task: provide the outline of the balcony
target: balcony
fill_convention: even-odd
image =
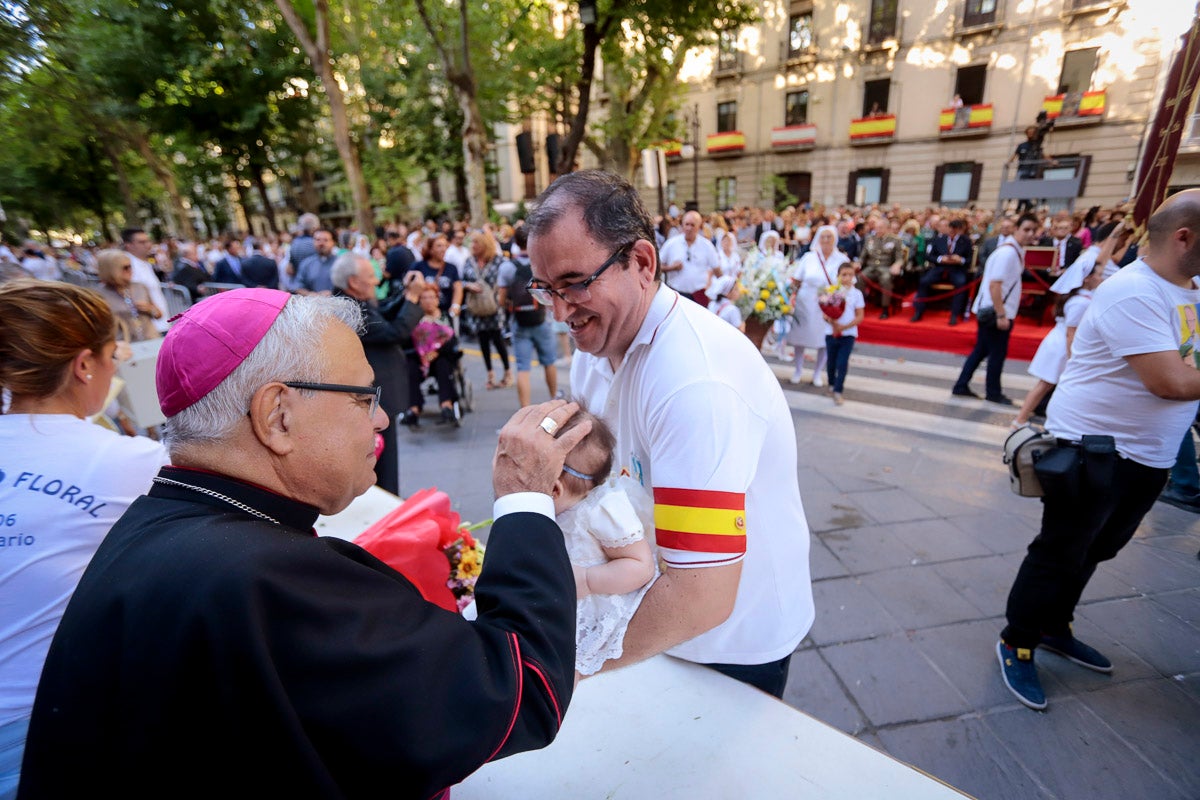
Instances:
[[[745,149],[745,135],[740,131],[726,131],[707,135],[707,152],[711,155],[737,154]]]
[[[894,139],[897,121],[895,114],[887,114],[883,115],[871,116],[851,120],[850,127],[850,142],[851,146],[888,144]]]
[[[1070,21],[1076,17],[1091,14],[1098,14],[1107,12],[1111,9],[1118,11],[1124,10],[1127,6],[1126,0],[1063,0],[1063,7],[1060,17],[1065,20]]]
[[[1045,97],[1042,108],[1047,114],[1048,118],[1055,121],[1057,126],[1074,126],[1094,124],[1102,122],[1106,107],[1106,90],[1088,92],[1073,92]]]
[[[811,124],[803,124],[772,128],[771,134],[771,145],[773,150],[810,149],[815,146],[817,127]]]
[[[1033,198],[1051,202],[1052,207],[1056,201],[1072,209],[1074,200],[1079,197],[1091,156],[1056,159],[1049,159],[1015,165],[1006,164],[1002,165],[999,199],[1003,201]]]
[[[991,104],[978,104],[954,108],[946,108],[941,110],[939,118],[939,137],[944,138],[954,138],[987,135],[990,131],[993,120],[993,108]]]

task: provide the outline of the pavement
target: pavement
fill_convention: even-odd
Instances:
[[[980,799],[1032,797],[1066,800],[1200,799],[1200,517],[1161,503],[1154,505],[1133,540],[1114,560],[1100,565],[1078,608],[1075,634],[1112,658],[1114,673],[1100,676],[1039,650],[1037,659],[1050,708],[1038,713],[1019,704],[1000,681],[995,648],[1009,586],[1040,520],[1040,502],[1011,493],[1000,450],[1015,410],[950,395],[960,357],[859,345],[852,363],[841,408],[821,389],[786,382],[791,366],[767,355],[793,410],[798,448],[800,487],[811,536],[810,562],[817,613],[814,626],[793,657],[785,702]],[[490,464],[498,430],[517,407],[516,389],[484,391],[485,374],[477,351],[468,351],[467,370],[475,388],[475,407],[458,429],[425,420],[420,430],[399,432],[402,494],[432,485],[447,491],[465,520],[480,521],[491,516]],[[1033,383],[1022,362],[1008,362],[1004,390],[1018,402]],[[540,369],[534,367],[534,402],[548,399]],[[560,369],[560,386],[569,394],[567,369]],[[973,386],[981,392],[982,368]]]

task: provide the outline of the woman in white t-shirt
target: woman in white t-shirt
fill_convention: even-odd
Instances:
[[[158,469],[168,462],[166,449],[147,438],[125,437],[87,420],[103,409],[116,368],[115,319],[106,300],[94,291],[63,283],[20,280],[0,286],[0,388],[11,394],[11,405],[0,418],[0,551],[0,798],[14,797],[35,690],[50,643],[73,590],[104,536],[133,500],[148,490]]]

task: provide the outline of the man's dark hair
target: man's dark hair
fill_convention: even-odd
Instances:
[[[1093,242],[1097,244],[1106,240],[1110,237],[1113,231],[1119,223],[1115,221],[1106,223],[1100,226],[1096,231]]]
[[[1031,221],[1040,228],[1041,227],[1041,223],[1037,216],[1031,213],[1023,213],[1018,219],[1016,225],[1019,228],[1025,221]]]
[[[655,243],[652,219],[646,210],[636,189],[621,176],[601,170],[583,170],[564,175],[555,180],[537,199],[535,208],[525,220],[531,236],[545,235],[567,213],[573,209],[579,210],[589,235],[599,243],[609,248],[615,248],[640,239]]]
[[[965,220],[958,218],[950,219],[949,226],[954,229],[965,229],[967,226]]]
[[[513,236],[513,241],[523,254],[526,249],[528,240],[528,226],[524,225],[515,228]]]
[[[127,245],[131,243],[136,235],[145,233],[145,229],[138,227],[133,227],[122,229],[120,233],[122,244]]]

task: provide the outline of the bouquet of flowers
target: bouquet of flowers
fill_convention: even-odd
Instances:
[[[832,323],[840,319],[845,310],[846,304],[846,295],[842,286],[828,286],[818,294],[818,304],[822,313]],[[835,330],[833,335],[838,338],[841,334]]]
[[[792,308],[785,293],[786,283],[786,261],[782,255],[765,255],[756,248],[747,256],[740,278],[742,293],[736,304],[745,320],[753,319],[768,325],[790,314]]]
[[[454,335],[453,329],[439,321],[428,318],[423,318],[414,329],[412,335],[415,349],[421,361],[422,372],[427,378],[429,365],[436,356],[439,349],[449,341]]]
[[[357,537],[354,542],[402,574],[414,584],[426,600],[448,610],[460,611],[471,602],[476,581],[481,571],[484,548],[469,532],[490,524],[491,520],[471,526],[461,523],[459,514],[450,510],[450,497],[434,487],[416,493]]]

